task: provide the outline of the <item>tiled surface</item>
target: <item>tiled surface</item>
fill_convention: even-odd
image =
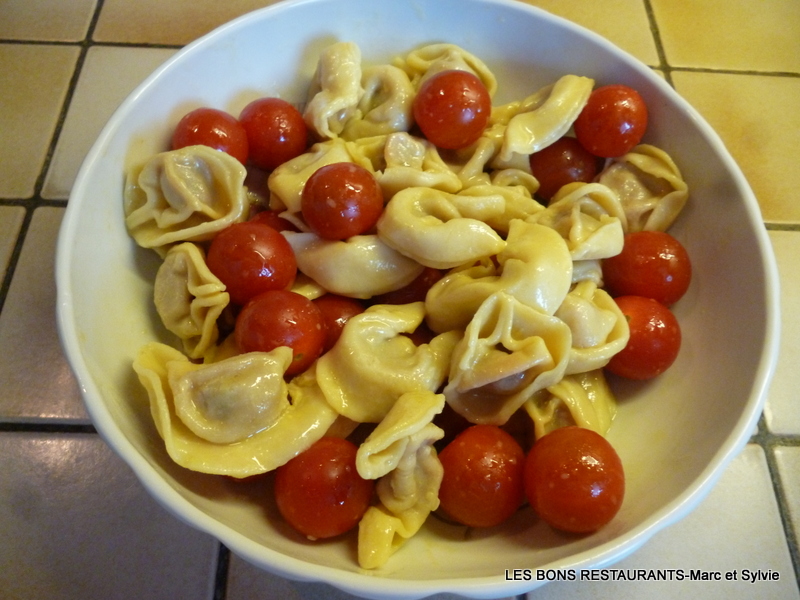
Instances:
[[[6,467],[0,475],[0,596],[14,598],[226,598],[230,600],[288,598],[343,600],[349,596],[321,585],[291,583],[261,572],[220,548],[217,542],[182,525],[151,500],[124,465],[93,432],[59,347],[54,318],[53,249],[66,199],[83,156],[114,107],[142,78],[181,46],[223,22],[267,3],[263,0],[221,3],[210,0],[130,1],[0,0],[0,295],[0,454]],[[800,324],[794,308],[800,300],[800,277],[796,267],[800,248],[800,205],[794,191],[796,143],[800,120],[800,5],[796,0],[699,0],[690,4],[665,0],[529,1],[593,29],[660,71],[715,127],[742,167],[758,197],[782,273],[783,335],[780,361],[759,431],[705,500],[686,519],[660,533],[636,553],[614,566],[626,569],[700,569],[739,572],[736,582],[560,582],[530,593],[530,599],[599,597],[630,598],[800,598],[795,578],[800,569],[796,539],[800,528],[800,419],[796,339]],[[740,581],[744,569],[778,572],[779,581],[754,584]]]
[[[800,69],[800,53],[798,49],[798,32],[800,28],[800,5],[794,0],[706,0],[692,3],[691,10],[683,3],[672,0],[651,0],[667,60],[675,67],[690,67],[724,70],[798,73]]]

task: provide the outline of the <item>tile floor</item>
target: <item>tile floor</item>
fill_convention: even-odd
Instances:
[[[298,599],[350,597],[323,585],[290,583],[254,569],[206,535],[193,531],[164,512],[145,492],[122,463],[95,434],[81,402],[79,390],[61,353],[54,320],[53,252],[57,232],[79,164],[107,118],[132,88],[180,47],[233,17],[271,2],[252,0],[222,3],[211,0],[72,0],[0,0],[0,325],[0,452],[4,466],[0,477],[0,597],[20,599]],[[683,521],[661,533],[617,567],[635,569],[773,570],[780,578],[774,582],[553,583],[530,594],[529,599],[614,597],[618,598],[799,598],[800,468],[800,373],[794,333],[800,333],[800,316],[790,309],[799,303],[800,207],[793,184],[800,127],[800,4],[795,0],[701,0],[688,4],[671,0],[533,0],[529,1],[597,31],[656,69],[717,128],[754,188],[781,269],[784,337],[777,372],[758,431],[702,505]]]

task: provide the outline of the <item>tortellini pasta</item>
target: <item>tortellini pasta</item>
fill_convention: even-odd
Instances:
[[[142,348],[133,365],[142,385],[148,392],[153,419],[170,457],[179,465],[198,472],[227,475],[240,478],[273,470],[304,450],[323,435],[337,417],[319,390],[312,372],[305,373],[288,384],[283,384],[283,375],[292,357],[291,349],[280,347],[270,353],[246,353],[206,365],[192,364],[185,355],[171,347],[158,343],[151,343]]]
[[[157,273],[154,285],[154,305],[165,327],[181,339],[185,350],[190,358],[201,358],[216,342],[219,334],[217,323],[218,318],[229,302],[229,295],[225,290],[225,286],[206,266],[204,253],[200,247],[192,243],[187,242],[171,247]]]
[[[363,68],[362,79],[363,92],[356,114],[347,121],[341,136],[346,139],[357,139],[410,130],[413,123],[412,105],[415,94],[414,88],[406,73],[397,67],[390,65],[378,65]]]
[[[566,375],[594,370],[604,367],[610,359],[627,345],[630,333],[627,320],[615,302],[604,289],[598,288],[597,284],[587,279],[577,284],[567,296],[554,315],[569,326],[572,333],[572,347],[566,371]]]
[[[310,99],[302,115],[308,127],[322,139],[336,138],[343,130],[347,122],[355,113],[364,93],[361,84],[361,53],[359,47],[351,42],[339,42],[326,47],[321,54],[309,94]]]
[[[466,329],[464,336],[454,351],[447,384],[444,394],[450,407],[473,423],[501,425],[536,392],[561,380],[568,364],[572,339],[570,328],[562,321],[524,304],[509,294],[499,291],[488,298],[480,307]]]
[[[225,153],[203,146],[190,146],[154,155],[141,169],[130,171],[124,192],[126,223],[129,233],[139,245],[156,250],[163,254],[175,242],[208,240],[232,223],[245,220],[249,212],[244,182],[246,171],[238,160]]]
[[[312,233],[283,232],[295,254],[299,270],[312,279],[324,289],[330,292],[354,298],[367,298],[399,289],[413,281],[425,269],[422,265],[385,244],[377,235],[364,235],[354,236],[345,241],[326,240]]]
[[[490,123],[491,129],[502,132],[502,143],[495,167],[512,163],[514,155],[527,156],[548,146],[566,134],[586,104],[595,82],[589,78],[569,74],[562,77],[555,82],[522,101],[493,109]]]
[[[565,376],[561,381],[537,393],[524,403],[524,408],[533,421],[535,437],[539,438],[557,428],[574,425],[590,429],[604,436],[608,433],[617,409],[617,401],[608,385],[602,370],[596,370]]]
[[[675,163],[666,152],[651,145],[641,144],[628,153],[617,159],[599,175],[598,181],[616,192],[619,196],[627,217],[627,232],[646,230],[664,231],[669,228],[682,210],[688,199],[688,187]]]
[[[403,254],[426,266],[439,269],[447,269],[495,255],[505,247],[506,242],[484,221],[501,217],[505,212],[505,198],[500,194],[472,197],[460,196],[425,187],[413,187],[397,193],[387,205],[377,224],[378,234],[381,240]]]
[[[570,289],[572,281],[572,260],[566,243],[556,231],[546,226],[514,219],[510,224],[506,246],[496,257],[499,268],[491,261],[452,271],[433,286],[425,299],[428,325],[436,332],[465,328],[480,305],[495,292],[504,291],[525,304],[550,315],[556,311]]]
[[[379,479],[376,488],[380,504],[369,508],[359,524],[358,558],[361,568],[373,569],[384,565],[392,554],[408,539],[418,532],[431,512],[439,507],[438,491],[443,477],[443,469],[432,444],[444,436],[444,431],[432,423],[432,418],[443,410],[444,396],[429,391],[407,392],[400,396],[389,412],[359,448],[356,459],[356,468],[364,479]]]
[[[491,96],[495,95],[497,88],[497,81],[495,76],[484,62],[473,54],[454,44],[441,43],[424,46],[411,52],[403,59],[397,59],[396,64],[408,73],[416,88],[426,79],[437,73],[448,70],[461,70],[470,72],[477,76],[482,82]]]
[[[328,401],[339,413],[357,422],[380,422],[400,396],[407,392],[424,390],[435,391],[442,385],[446,377],[452,351],[460,335],[456,331],[437,336],[429,343],[418,346],[404,334],[413,333],[424,320],[424,307],[421,302],[404,305],[376,305],[353,317],[346,323],[337,344],[317,361],[317,376],[319,385]]]
[[[531,219],[536,222],[547,226],[559,232],[568,244],[573,261],[610,258],[622,250],[627,219],[617,194],[603,184],[597,183],[574,183],[563,187],[552,199],[550,205]]]
[[[410,187],[427,187],[452,193],[457,192],[462,186],[461,180],[441,158],[436,147],[426,140],[414,137],[405,133],[395,133],[387,136],[384,143],[383,168],[375,174],[386,199],[391,199],[397,192]]]

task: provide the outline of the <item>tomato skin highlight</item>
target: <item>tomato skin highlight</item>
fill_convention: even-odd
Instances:
[[[194,145],[204,145],[227,153],[237,159],[243,165],[247,164],[249,153],[249,146],[246,132],[243,126],[231,115],[221,110],[203,107],[187,113],[179,122],[173,132],[171,147],[174,150]]]
[[[250,151],[250,160],[254,165],[267,170],[273,170],[280,165],[304,152],[308,144],[308,129],[299,110],[289,103],[279,98],[260,98],[249,103],[241,112],[239,120],[246,132]]]
[[[618,454],[603,436],[591,430],[575,426],[553,430],[535,442],[525,459],[525,494],[532,508],[540,518],[556,529],[576,533],[588,533],[597,530],[612,520],[619,510],[624,499],[625,481],[623,466]]]
[[[353,163],[341,162],[322,166],[310,176],[302,190],[301,199],[301,210],[304,218],[310,229],[322,238],[332,240],[343,240],[366,232],[374,227],[383,211],[384,203],[382,190],[376,179],[367,169]]]
[[[260,294],[248,302],[242,309],[237,317],[234,330],[235,340],[240,351],[244,353],[253,351],[268,352],[280,346],[289,346],[293,351],[294,358],[286,372],[286,376],[293,376],[306,370],[321,355],[326,335],[326,330],[322,315],[318,307],[310,300],[299,294],[286,290],[274,290]]]
[[[241,306],[260,293],[267,291],[286,288],[292,284],[297,274],[296,258],[292,249],[287,240],[275,229],[262,223],[254,222],[243,222],[231,225],[219,233],[211,242],[207,256],[208,267],[225,285],[233,303]]]
[[[329,293],[313,300],[313,303],[320,309],[325,325],[326,333],[326,337],[322,352],[326,352],[335,345],[338,340],[345,325],[349,319],[358,314],[361,314],[365,309],[364,305],[355,299]]]
[[[604,260],[602,269],[605,289],[613,296],[635,295],[652,298],[667,306],[674,304],[686,293],[691,281],[692,270],[688,253],[681,243],[669,233],[656,231],[642,231],[625,234],[623,249],[620,254]]]
[[[625,348],[613,356],[605,368],[616,375],[635,380],[644,380],[651,379],[663,373],[675,362],[680,349],[682,336],[678,320],[668,308],[656,300],[639,296],[623,296],[614,299],[628,321],[630,332],[630,338]]]
[[[491,113],[491,98],[483,82],[475,75],[467,71],[457,70],[447,70],[433,75],[422,83],[413,102],[413,113],[416,123],[426,138],[436,146],[445,149],[458,149],[466,147],[478,140],[486,127]]]
[[[628,152],[640,142],[646,131],[648,120],[648,110],[644,101],[636,91],[626,85],[608,85],[593,90],[586,105],[574,123],[574,130],[576,138],[588,151],[597,156],[609,158],[621,156]]]
[[[531,154],[529,160],[532,173],[541,185],[535,194],[548,202],[562,186],[573,182],[591,182],[598,173],[598,158],[585,149],[574,137],[563,137],[538,152]]]
[[[524,496],[523,478],[525,454],[517,441],[509,434],[497,426],[489,425],[473,425],[461,432],[438,455],[445,471],[439,492],[441,510],[455,521],[471,527],[490,527],[500,524],[513,515],[520,506]]]
[[[360,478],[355,465],[357,448],[353,443],[343,438],[323,437],[306,450],[276,470],[274,493],[279,512],[293,528],[310,539],[327,539],[343,534],[356,526],[369,506],[374,492],[374,481]]]

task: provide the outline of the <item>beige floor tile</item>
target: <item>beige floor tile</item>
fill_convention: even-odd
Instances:
[[[599,34],[648,65],[657,65],[659,61],[648,18],[642,0],[604,0],[600,2],[593,0],[574,0],[567,2],[560,0],[521,0],[526,3],[536,6],[581,25]]]
[[[46,207],[35,210],[0,317],[0,379],[0,417],[13,420],[26,419],[65,419],[89,422],[78,387],[61,349],[55,322],[56,295],[54,273],[55,244],[64,209]]]
[[[0,141],[0,198],[27,198],[33,195],[36,182],[42,168],[79,53],[78,47],[13,44],[0,44]]]
[[[782,334],[777,366],[766,404],[764,414],[767,427],[772,433],[783,435],[800,435],[800,410],[798,410],[798,389],[800,389],[800,373],[797,368],[800,363],[800,350],[798,346],[796,336],[800,329],[800,314],[796,309],[800,304],[800,276],[797,269],[797,260],[800,255],[800,231],[770,231],[770,235],[780,274],[780,288]]]
[[[758,199],[765,222],[800,222],[800,205],[797,201],[795,179],[792,174],[796,172],[797,133],[800,129],[800,78],[772,76],[675,72],[671,75],[676,88],[705,118],[720,135],[734,158],[742,169]]]
[[[5,275],[12,252],[16,242],[19,231],[25,216],[25,209],[21,207],[0,207],[0,282]]]
[[[218,546],[212,538],[181,523],[149,497],[130,469],[94,434],[4,433],[0,434],[0,451],[4,467],[0,475],[0,568],[0,596],[6,599],[112,600],[195,600],[212,598],[212,577]]]
[[[67,2],[60,0],[1,0],[0,5],[1,16],[0,21],[0,38],[7,39],[72,42],[81,40],[85,37],[95,9],[96,0],[71,0]]]
[[[94,34],[94,40],[102,42],[149,43],[158,44],[183,45],[211,31],[215,28],[241,15],[261,7],[276,3],[276,0],[241,0],[234,2],[218,2],[214,0],[173,0],[167,3],[160,0],[140,0],[136,3],[125,0],[105,0]]]
[[[132,90],[165,60],[174,54],[175,50],[167,49],[106,47],[95,46],[88,51],[53,157],[42,191],[42,197],[50,199],[64,199],[68,197],[81,163],[113,112]]]
[[[795,0],[704,0],[689,3],[672,0],[650,0],[652,5],[667,61],[674,66],[782,72],[800,72],[800,3]]]

